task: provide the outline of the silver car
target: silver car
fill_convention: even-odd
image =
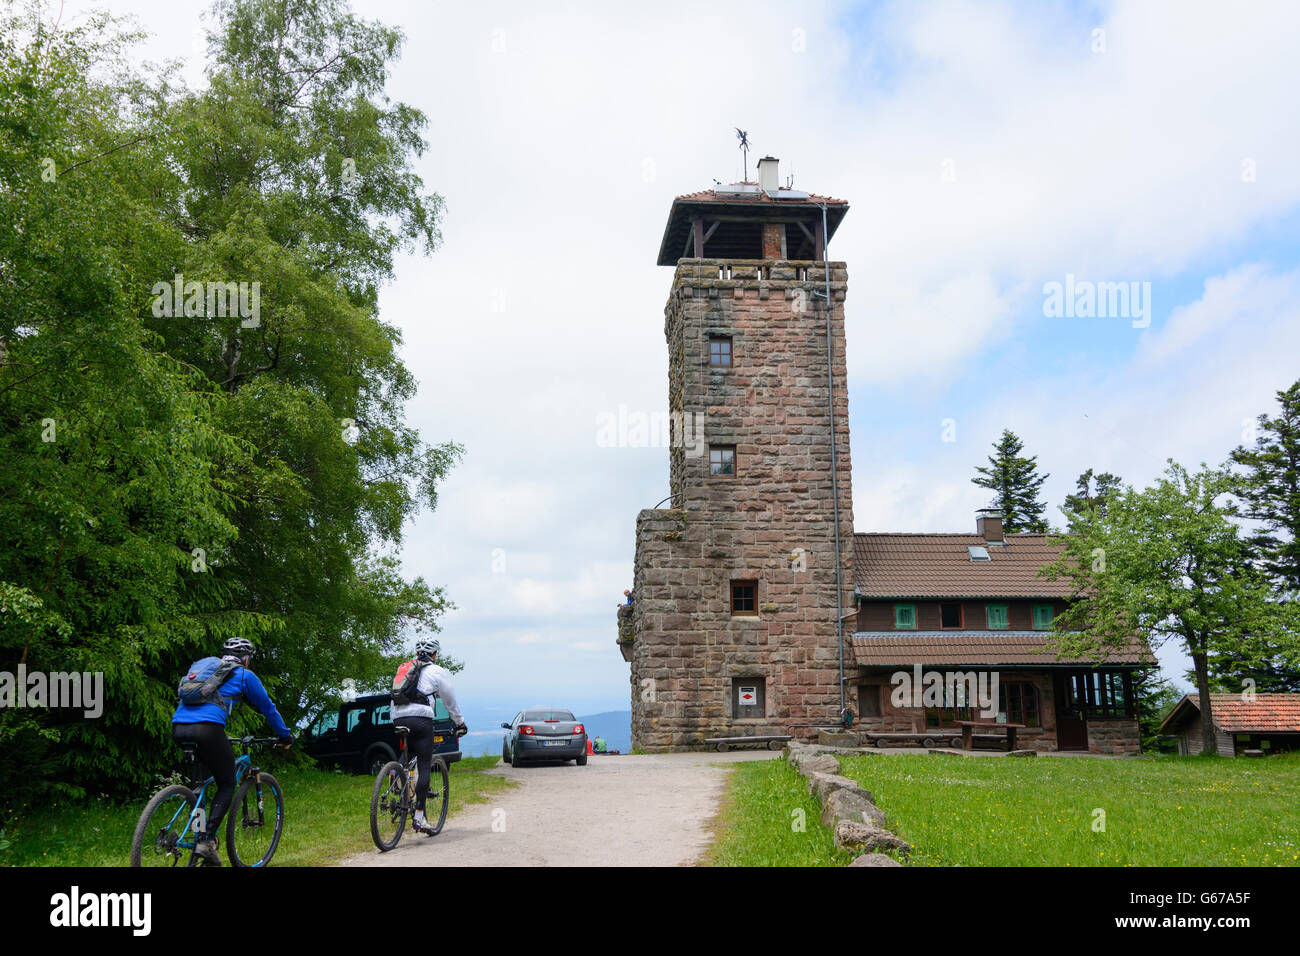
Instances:
[[[544,760],[575,760],[578,767],[587,763],[587,735],[584,727],[569,710],[546,707],[538,707],[520,711],[511,722],[500,724],[507,731],[503,739],[502,761],[518,768],[523,763]]]

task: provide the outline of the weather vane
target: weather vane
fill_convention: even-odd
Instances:
[[[742,151],[744,155],[744,171],[743,182],[748,182],[747,169],[747,154],[750,147],[748,139],[748,133],[738,128],[734,128],[739,142],[739,147]]]

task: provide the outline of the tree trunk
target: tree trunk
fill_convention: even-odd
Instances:
[[[1217,747],[1213,724],[1213,720],[1208,681],[1208,668],[1207,655],[1203,653],[1192,653],[1192,658],[1194,665],[1200,702],[1201,724],[1203,747],[1202,754],[1217,754]]]

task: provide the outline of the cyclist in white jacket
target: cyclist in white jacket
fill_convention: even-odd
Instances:
[[[425,806],[429,785],[434,743],[434,699],[441,699],[455,724],[459,735],[463,735],[467,730],[453,690],[450,672],[435,663],[441,646],[437,640],[425,638],[418,641],[415,647],[418,665],[421,669],[417,689],[417,698],[424,702],[391,705],[390,712],[393,723],[409,727],[408,744],[417,761],[415,828],[419,830],[426,828]]]

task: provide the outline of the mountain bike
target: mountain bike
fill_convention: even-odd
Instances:
[[[415,817],[415,785],[418,774],[416,756],[407,757],[407,736],[410,728],[398,725],[394,728],[399,740],[399,758],[385,764],[376,776],[370,807],[370,827],[373,841],[380,851],[392,850],[400,840],[408,817]],[[432,837],[441,832],[448,811],[450,786],[447,765],[440,757],[434,756],[430,771],[430,785],[426,801],[426,826],[420,827],[411,821],[417,831]],[[431,812],[433,800],[438,803],[437,822],[433,822]]]
[[[170,785],[157,792],[146,805],[135,828],[131,851],[130,866],[176,866],[183,858],[189,867],[205,861],[195,853],[197,836],[205,830],[209,803],[209,785],[215,796],[216,784],[211,776],[200,783],[197,774],[196,744],[190,740],[180,743],[188,762],[190,786]],[[253,747],[277,743],[276,738],[249,737],[228,739],[245,750],[236,760],[236,792],[226,819],[226,848],[231,864],[238,867],[258,867],[267,865],[278,847],[284,820],[282,788],[275,778],[254,765],[249,752]]]

